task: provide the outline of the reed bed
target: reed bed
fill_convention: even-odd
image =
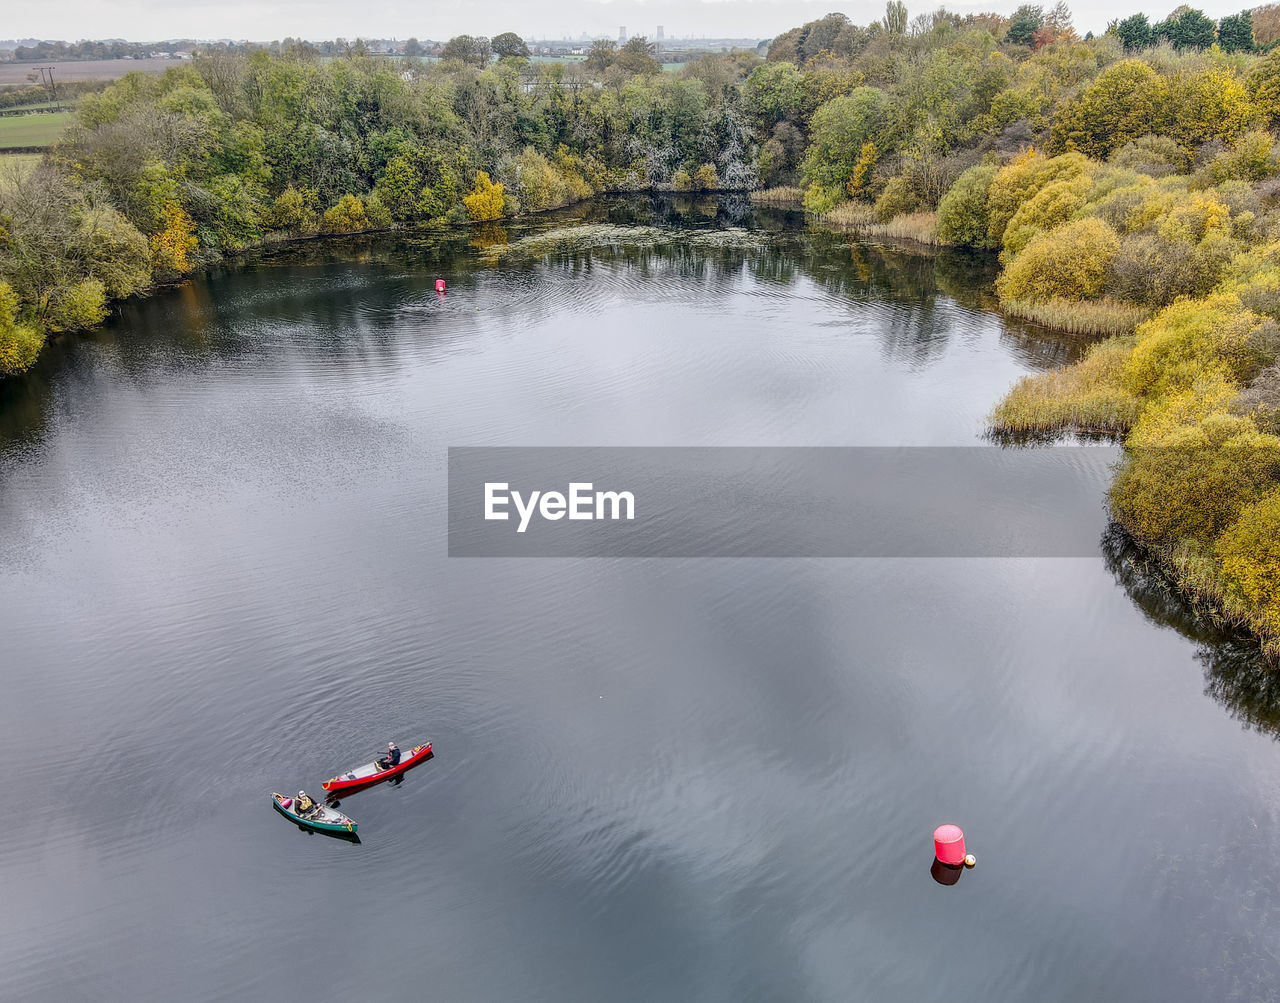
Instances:
[[[1146,307],[1105,298],[1097,300],[1071,300],[1059,298],[1039,302],[1021,301],[1006,301],[1001,308],[1009,315],[1075,334],[1095,336],[1112,336],[1129,334],[1152,315]]]
[[[927,245],[937,245],[938,216],[937,212],[916,212],[896,216],[887,223],[877,223],[866,228],[866,233],[893,239],[908,240]]]
[[[861,231],[868,227],[879,224],[872,207],[869,203],[856,201],[846,201],[835,208],[818,216],[817,221],[823,224],[837,227],[854,229]]]
[[[898,215],[888,222],[883,222],[878,219],[872,206],[864,202],[850,201],[841,204],[834,209],[817,217],[819,224],[864,235],[911,241],[932,246],[937,246],[937,212],[918,212]]]
[[[1094,345],[1081,361],[1070,366],[1025,377],[1019,381],[993,411],[988,420],[989,429],[996,434],[1057,433],[1073,431],[1089,434],[1118,435],[1125,433],[1137,421],[1142,405],[1139,399],[1124,389],[1119,377],[1120,371],[1132,348],[1132,338],[1120,338]]]
[[[787,208],[798,208],[802,205],[803,195],[802,189],[792,186],[779,186],[772,188],[750,192],[749,197],[752,203],[763,206]]]

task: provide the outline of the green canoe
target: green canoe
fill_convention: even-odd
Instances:
[[[345,815],[323,804],[316,803],[310,812],[303,814],[296,809],[295,799],[276,793],[272,793],[272,802],[276,810],[299,825],[316,831],[339,834],[356,834],[358,824]]]

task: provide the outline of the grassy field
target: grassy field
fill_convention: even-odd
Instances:
[[[25,147],[46,146],[55,141],[75,116],[70,112],[25,115],[0,118],[0,150]]]
[[[0,85],[26,84],[36,65],[53,65],[55,82],[78,80],[113,80],[135,71],[159,73],[170,67],[183,65],[181,61],[162,58],[151,59],[68,60],[49,62],[0,62]]]

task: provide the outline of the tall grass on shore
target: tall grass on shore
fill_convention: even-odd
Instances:
[[[856,230],[860,232],[871,226],[879,225],[873,206],[868,203],[853,200],[844,202],[829,211],[818,216],[817,221],[825,225]]]
[[[995,434],[1015,434],[1076,431],[1106,435],[1122,435],[1136,422],[1142,406],[1141,401],[1123,388],[1119,375],[1132,350],[1132,337],[1122,337],[1094,345],[1082,360],[1070,366],[1025,377],[1020,380],[989,416],[989,427]]]
[[[936,212],[918,212],[901,214],[886,222],[879,221],[872,205],[856,201],[848,201],[817,217],[819,224],[864,235],[911,241],[932,246],[938,245],[937,229],[938,217]]]
[[[878,223],[866,229],[867,234],[902,240],[908,240],[927,245],[937,245],[938,216],[936,212],[925,211],[898,215],[886,223]]]
[[[772,188],[750,192],[749,197],[752,203],[763,206],[785,208],[801,208],[804,193],[800,188],[792,186],[779,186]]]
[[[1132,333],[1139,324],[1151,316],[1150,308],[1105,297],[1097,300],[1075,300],[1056,298],[1045,301],[1006,301],[1001,308],[1009,315],[1075,334],[1098,336],[1112,336]]]

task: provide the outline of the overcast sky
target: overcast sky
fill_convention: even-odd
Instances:
[[[632,34],[654,35],[657,24],[664,26],[667,37],[710,35],[765,38],[836,9],[859,24],[880,18],[884,2],[867,2],[845,5],[829,0],[475,0],[469,3],[396,0],[149,0],[65,0],[59,3],[19,3],[13,0],[0,23],[4,36],[73,40],[119,37],[142,42],[173,38],[274,40],[293,35],[315,40],[339,37],[446,38],[459,33],[493,35],[510,29],[526,37],[577,36],[581,33],[616,35],[621,24]],[[1169,0],[1167,7],[1140,7],[1094,0],[1070,3],[1079,32],[1101,31],[1108,19],[1142,9],[1156,21],[1178,4]],[[1013,0],[991,3],[945,3],[953,11],[994,10],[1007,14],[1018,5]],[[1240,9],[1228,2],[1203,4],[1205,12],[1215,18]],[[911,15],[934,9],[940,4],[907,1]]]

